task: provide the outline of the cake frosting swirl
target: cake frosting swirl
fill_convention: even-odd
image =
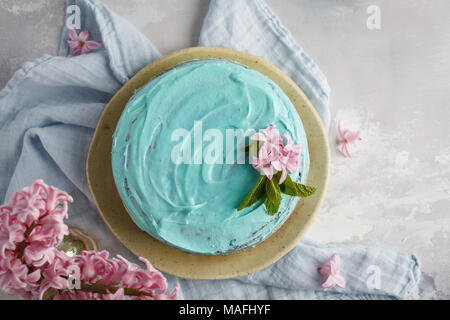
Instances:
[[[292,103],[286,95],[272,80],[260,73],[239,64],[223,60],[194,60],[177,66],[154,79],[137,91],[127,104],[118,123],[113,137],[112,156],[112,167],[116,186],[126,209],[137,226],[159,240],[188,252],[203,254],[225,254],[242,250],[255,245],[269,236],[283,224],[297,204],[299,198],[284,195],[278,213],[273,216],[268,215],[262,201],[238,212],[237,208],[259,179],[260,174],[249,164],[219,162],[215,163],[198,162],[198,158],[203,159],[213,141],[203,136],[200,144],[190,141],[192,150],[190,163],[173,162],[173,150],[181,143],[173,140],[173,133],[180,129],[193,134],[196,124],[201,123],[202,132],[212,129],[226,137],[227,129],[258,130],[273,125],[282,133],[288,132],[295,143],[303,145],[299,169],[290,175],[294,181],[305,183],[309,167],[309,156],[306,136],[301,120]],[[236,157],[242,150],[242,146],[237,143],[231,153]]]

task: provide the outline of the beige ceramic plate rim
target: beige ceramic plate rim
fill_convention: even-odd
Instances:
[[[311,223],[322,203],[328,183],[330,156],[326,132],[316,111],[299,87],[287,76],[274,66],[261,58],[250,54],[228,49],[208,47],[194,47],[177,51],[158,59],[141,70],[119,90],[106,107],[101,116],[90,147],[87,162],[87,179],[93,198],[102,217],[115,236],[129,249],[135,254],[147,258],[158,270],[180,277],[190,279],[224,279],[248,275],[271,265],[295,247]],[[318,190],[314,196],[301,200],[289,218],[281,228],[271,236],[253,248],[227,255],[210,256],[187,253],[162,243],[139,229],[132,221],[123,206],[113,180],[111,165],[112,134],[123,109],[135,90],[147,83],[150,79],[180,63],[196,59],[210,59],[208,58],[234,61],[254,69],[268,76],[282,88],[294,104],[301,117],[307,134],[311,160],[311,166],[307,184],[316,186]]]

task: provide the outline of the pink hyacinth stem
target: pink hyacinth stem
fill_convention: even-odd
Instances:
[[[27,229],[24,234],[24,236],[25,240],[22,241],[17,248],[17,256],[20,260],[23,257],[27,243],[27,239],[30,235],[33,230],[37,225],[38,224],[34,221]]]
[[[87,284],[82,282],[81,285],[81,291],[97,293],[103,294],[116,293],[116,291],[120,289],[119,287],[110,286],[99,284]],[[124,288],[124,295],[129,296],[146,296],[153,297],[153,294],[148,292],[143,292],[136,289],[128,288]]]
[[[116,291],[120,289],[119,287],[109,286],[101,284],[88,284],[84,282],[81,282],[79,291],[95,293],[102,294],[112,294],[116,293]],[[146,296],[153,297],[153,294],[148,292],[143,292],[136,289],[128,288],[124,288],[124,296]],[[52,300],[54,296],[59,292],[55,288],[50,288],[44,295],[44,300]]]

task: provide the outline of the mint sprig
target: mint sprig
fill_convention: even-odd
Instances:
[[[277,203],[275,203],[269,200],[269,198],[266,198],[264,202],[264,204],[266,208],[268,214],[272,216],[276,214],[278,211],[279,207],[281,203],[281,201]]]
[[[252,205],[265,196],[265,185],[267,178],[265,175],[262,175],[255,186],[240,205],[239,204],[238,211],[239,211],[243,209]]]
[[[262,175],[253,189],[239,206],[238,211],[243,209],[249,207],[261,199],[264,199],[264,204],[269,215],[275,215],[278,211],[281,203],[282,197],[281,193],[292,196],[297,196],[303,198],[309,197],[315,193],[316,188],[304,185],[296,182],[291,179],[289,174],[280,186],[278,183],[281,176],[281,172],[277,172],[270,181],[265,175]]]
[[[291,179],[289,175],[287,175],[286,179],[280,187],[281,191],[285,194],[293,196],[297,196],[303,198],[309,197],[310,196],[314,194],[316,190],[316,188],[308,186],[295,182]]]
[[[271,202],[275,203],[279,203],[282,199],[280,187],[277,181],[274,180],[280,180],[273,177],[272,180],[266,179],[265,188],[266,193],[267,197]]]
[[[274,215],[277,213],[282,200],[281,191],[280,187],[278,183],[281,176],[281,173],[276,173],[271,180],[267,179],[266,182],[265,188],[267,197],[266,198],[264,202],[267,211],[270,216]]]

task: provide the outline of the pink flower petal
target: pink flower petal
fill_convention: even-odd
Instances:
[[[273,169],[270,165],[269,167],[264,167],[262,168],[262,172],[266,175],[269,180],[271,180],[273,176]]]
[[[70,29],[69,32],[69,36],[72,41],[78,41],[79,39],[77,34],[75,30],[74,29]]]
[[[350,133],[349,137],[347,139],[349,143],[350,141],[350,143],[355,141],[359,138],[360,132],[361,131],[357,131],[353,133]]]
[[[322,284],[322,289],[323,287],[324,291],[327,291],[329,289],[333,288],[335,285],[334,281],[332,277],[330,277]]]
[[[339,274],[334,277],[334,282],[340,287],[344,288],[346,287],[346,283],[344,278]]]
[[[70,48],[74,49],[75,48],[79,46],[79,44],[80,46],[79,41],[70,41],[69,39],[68,43]]]
[[[334,269],[338,271],[340,270],[341,260],[339,254],[334,254],[334,255],[331,261],[333,263],[334,267]]]
[[[282,170],[282,173],[279,181],[279,185],[280,185],[284,182],[287,177],[288,172],[286,171],[288,170]]]
[[[83,45],[81,49],[81,54],[86,54],[90,52],[91,50],[85,45]]]
[[[250,139],[254,141],[266,141],[266,137],[262,132],[258,132],[253,135],[252,135]]]
[[[331,273],[331,268],[328,266],[325,266],[318,268],[318,270],[322,276],[323,275],[324,277],[328,277]]]
[[[350,152],[349,149],[349,145],[361,139],[359,136],[360,135],[360,131],[353,132],[347,129],[342,129],[341,122],[339,119],[338,124],[338,149],[345,157],[350,158],[352,157]]]
[[[287,144],[285,145],[283,140],[278,131],[274,126],[269,126],[268,128],[261,130],[250,138],[254,140],[264,141],[258,152],[258,158],[252,162],[254,168],[266,175],[271,179],[274,173],[281,171],[282,173],[279,183],[283,183],[287,176],[288,172],[293,172],[297,171],[301,154],[302,146],[300,145],[294,145],[289,133],[285,132],[284,137],[286,138]]]
[[[81,53],[81,48],[82,50],[81,46],[76,46],[76,47],[72,49],[72,54],[73,56],[80,55]]]
[[[323,276],[327,278],[325,282],[322,285],[325,291],[332,288],[336,286],[336,285],[340,287],[345,288],[346,285],[345,280],[340,273],[340,269],[341,263],[340,257],[338,254],[334,254],[332,258],[331,258],[329,262],[329,266],[324,266],[317,269],[321,274]]]
[[[338,134],[341,139],[343,136],[342,130],[341,127],[341,120],[339,120],[338,123]]]
[[[85,30],[81,32],[78,37],[79,40],[85,42],[88,40],[89,36],[89,32],[86,30]]]
[[[278,171],[281,171],[283,168],[283,166],[281,162],[277,160],[275,161],[274,161],[271,163],[273,168]]]
[[[93,50],[102,48],[102,45],[99,43],[95,41],[87,41],[85,44],[85,45],[88,49]]]

